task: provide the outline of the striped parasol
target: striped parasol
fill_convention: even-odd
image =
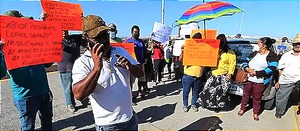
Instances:
[[[188,10],[181,16],[179,20],[176,21],[178,25],[181,25],[190,23],[195,22],[199,22],[204,20],[208,20],[219,17],[223,16],[232,15],[236,13],[237,12],[242,12],[242,10],[231,4],[226,2],[214,1],[213,2],[209,2],[199,5],[193,7]]]

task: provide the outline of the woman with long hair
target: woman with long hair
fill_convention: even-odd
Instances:
[[[238,111],[238,115],[242,116],[244,113],[250,97],[251,95],[253,98],[253,119],[257,121],[259,120],[258,114],[261,106],[261,98],[266,87],[269,85],[272,74],[276,69],[278,65],[278,59],[277,54],[270,50],[272,46],[272,44],[276,42],[275,40],[270,38],[271,37],[262,37],[264,38],[260,38],[258,42],[259,50],[252,53],[248,56],[243,64],[243,70],[247,72],[248,74],[248,80],[247,84],[244,88],[244,92],[241,103],[241,108],[239,112]]]
[[[211,68],[211,71],[207,72],[208,74],[208,78],[205,84],[203,89],[199,94],[199,96],[198,101],[200,105],[207,108],[216,109],[224,108],[228,103],[229,99],[229,97],[227,93],[228,89],[231,85],[230,79],[234,72],[236,64],[236,56],[234,52],[228,47],[226,37],[224,34],[217,35],[217,39],[220,39],[218,66],[214,68]]]

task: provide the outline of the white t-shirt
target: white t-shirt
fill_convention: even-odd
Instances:
[[[267,66],[268,68],[268,64],[266,58],[269,53],[269,52],[267,53],[263,55],[262,55],[259,53],[258,53],[250,60],[249,64],[249,68],[256,70],[254,71],[259,71],[264,70]],[[264,78],[263,77],[251,76],[248,73],[248,81],[254,82],[257,83],[265,83],[263,82]]]
[[[283,69],[281,76],[279,78],[279,83],[282,84],[289,84],[297,82],[299,79],[300,81],[300,56],[296,56],[293,51],[293,50],[290,51],[283,54],[279,62],[278,69]]]
[[[95,124],[99,126],[115,124],[125,122],[130,120],[133,115],[132,103],[131,98],[132,97],[130,83],[130,72],[126,69],[121,68],[115,66],[117,59],[113,54],[118,54],[128,59],[132,65],[140,64],[136,61],[135,61],[125,49],[118,47],[111,47],[111,61],[109,62],[103,59],[103,66],[100,75],[98,79],[96,88],[93,92],[89,97],[93,111],[95,122]],[[94,67],[94,63],[91,56],[90,52],[86,51],[82,56],[75,61],[72,72],[73,83],[71,84],[73,85],[79,82],[86,77],[93,68]]]

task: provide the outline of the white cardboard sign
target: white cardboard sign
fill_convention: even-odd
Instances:
[[[169,39],[169,38],[172,32],[172,28],[170,27],[157,22],[155,22],[154,25],[153,30],[151,36],[152,39],[159,42],[164,43],[170,40]]]
[[[181,48],[182,46],[183,44],[184,46],[185,40],[175,40],[173,50],[173,56],[180,56],[180,55],[182,52]]]
[[[191,35],[192,30],[194,29],[198,29],[198,24],[196,23],[189,23],[191,24],[184,25],[180,25],[180,36]]]

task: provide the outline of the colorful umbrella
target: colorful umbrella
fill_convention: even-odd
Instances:
[[[210,2],[195,6],[186,11],[180,18],[180,19],[176,21],[178,25],[186,24],[194,22],[199,22],[204,20],[208,20],[219,17],[227,15],[232,15],[236,13],[237,12],[242,12],[242,10],[231,4],[226,2],[214,1],[212,2]]]

